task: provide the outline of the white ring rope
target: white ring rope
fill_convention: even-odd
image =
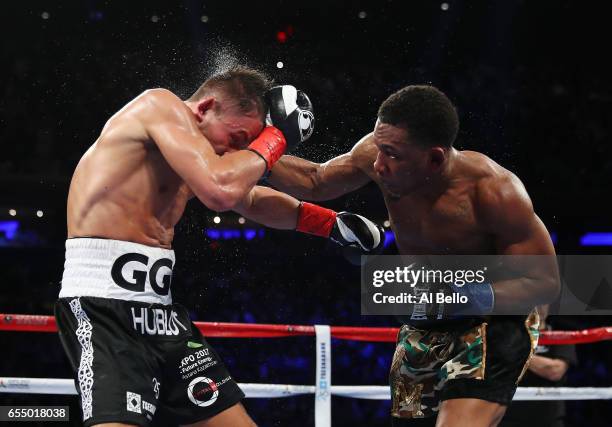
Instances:
[[[612,387],[519,387],[513,400],[601,400],[612,399]],[[77,394],[73,379],[32,378],[0,377],[0,393],[54,394],[71,395]],[[247,398],[276,398],[315,393],[315,386],[307,385],[267,384],[241,383],[240,387],[245,393]],[[343,386],[333,385],[331,389],[331,394],[336,396],[375,400],[388,400],[390,396],[389,386]]]

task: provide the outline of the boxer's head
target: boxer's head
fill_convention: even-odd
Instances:
[[[195,113],[199,128],[219,155],[244,148],[260,133],[264,126],[267,108],[265,107],[264,94],[271,86],[271,81],[261,72],[245,67],[235,67],[227,71],[214,75],[206,80],[194,94],[186,102]]]
[[[389,96],[379,108],[377,121],[374,132],[374,142],[379,150],[374,166],[382,184],[392,195],[399,196],[424,186],[431,179],[442,172],[458,132],[459,122],[455,107],[443,93],[433,86],[407,86]]]

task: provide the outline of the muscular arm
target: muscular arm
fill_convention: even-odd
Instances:
[[[524,187],[518,178],[510,174],[506,177],[489,179],[479,187],[479,212],[488,231],[493,235],[497,253],[501,255],[513,255],[503,258],[504,269],[515,272],[516,276],[509,279],[497,281],[493,284],[495,295],[495,312],[510,314],[526,313],[536,305],[549,303],[558,295],[560,284],[554,248],[548,232],[543,223],[535,213],[530,199]]]
[[[374,146],[367,141],[371,135],[367,135],[358,142],[350,152],[334,158],[322,164],[311,162],[307,160],[292,156],[283,156],[273,169],[269,180],[271,184],[282,191],[302,199],[318,201],[333,199],[355,190],[367,184],[370,180],[366,168],[371,168],[375,159]]]
[[[295,229],[297,223],[299,206],[300,202],[296,199],[288,195],[267,187],[255,186],[239,204],[234,210],[249,219],[268,227],[279,229]]]
[[[147,132],[173,170],[184,180],[196,197],[210,209],[222,211],[231,209],[245,197],[264,173],[266,166],[262,158],[250,151],[244,150],[218,156],[210,144],[192,121],[183,103],[170,92],[162,90],[154,90],[144,95],[149,97],[149,115],[145,114],[144,125]]]

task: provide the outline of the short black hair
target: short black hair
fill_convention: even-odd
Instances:
[[[457,111],[452,103],[445,94],[435,87],[427,85],[412,85],[403,88],[389,96],[382,104],[377,112],[380,122],[404,128],[408,131],[411,138],[418,144],[426,147],[439,146],[450,148],[455,140],[459,129],[459,121]]]
[[[261,118],[265,117],[267,109],[264,97],[265,93],[272,87],[273,81],[263,72],[244,66],[235,66],[227,70],[214,74],[203,83],[189,99],[189,101],[196,101],[209,94],[216,91],[222,92],[232,99],[239,101],[239,108],[246,113],[252,111],[254,107],[259,111]]]

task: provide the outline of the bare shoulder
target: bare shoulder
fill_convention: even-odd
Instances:
[[[169,90],[164,88],[153,88],[146,90],[139,96],[150,101],[155,102],[182,103],[182,101],[179,97]]]
[[[476,186],[477,194],[477,209],[482,213],[484,217],[493,220],[509,216],[519,218],[525,215],[533,215],[533,205],[525,187],[519,177],[507,169],[503,167],[482,153],[472,152],[464,152],[474,160],[479,173]]]
[[[373,133],[369,133],[359,140],[355,145],[350,152],[351,162],[357,167],[367,173],[373,172],[373,164],[376,159],[378,150],[373,141]]]
[[[482,154],[478,153],[482,163],[475,162],[482,174],[476,185],[475,209],[477,213],[479,226],[487,233],[493,236],[496,250],[501,254],[554,254],[554,249],[548,232],[544,224],[534,211],[533,204],[521,180],[513,173]]]
[[[180,98],[170,91],[166,89],[157,88],[146,90],[139,95],[115,114],[111,120],[116,117],[130,118],[139,122],[146,127],[150,124],[158,124],[168,122],[188,124],[190,119],[189,110],[185,104]]]
[[[156,88],[147,90],[138,95],[112,116],[109,120],[109,124],[115,123],[119,121],[137,121],[145,124],[149,121],[158,121],[164,117],[169,118],[173,115],[177,118],[182,115],[186,115],[186,105],[177,96],[167,89]]]
[[[153,89],[149,89],[145,91],[135,99],[147,106],[150,112],[163,115],[174,116],[186,116],[186,107],[184,102],[179,97],[169,90],[161,88],[157,88]]]

